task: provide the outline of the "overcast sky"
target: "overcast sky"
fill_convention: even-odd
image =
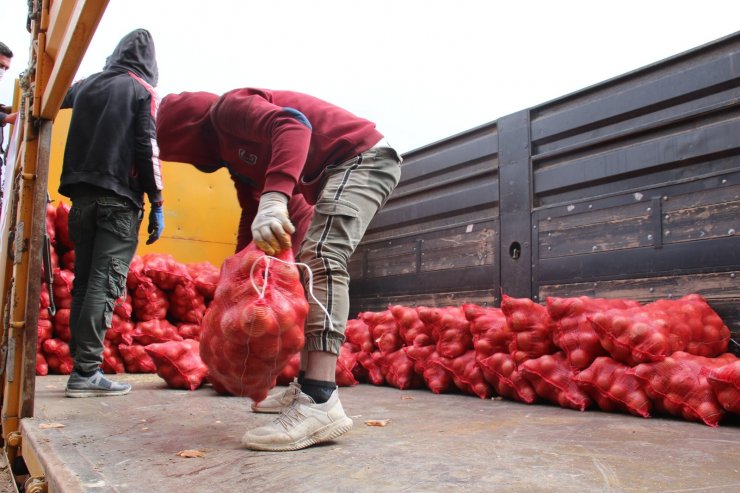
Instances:
[[[302,91],[327,100],[373,121],[399,151],[405,152],[630,71],[725,36],[740,29],[740,0],[621,0],[617,1],[553,0],[283,0],[111,0],[78,73],[78,79],[100,70],[121,36],[140,26],[151,31],[155,41],[160,69],[159,95],[196,89],[220,93],[241,86]],[[0,0],[1,38],[15,53],[12,68],[0,83],[0,102],[11,102],[12,80],[27,66],[30,36],[25,29],[27,0]]]

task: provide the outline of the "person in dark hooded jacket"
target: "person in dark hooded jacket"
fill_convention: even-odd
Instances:
[[[144,29],[137,29],[123,37],[107,60],[103,70],[73,85],[62,102],[62,108],[73,108],[65,150],[59,193],[70,198],[72,203],[69,215],[69,234],[75,246],[74,278],[70,319],[71,339],[69,348],[75,364],[65,389],[67,397],[86,397],[127,394],[132,387],[128,384],[111,381],[103,375],[101,368],[105,334],[111,325],[114,303],[124,294],[129,266],[138,245],[138,235],[144,212],[144,194],[148,196],[150,206],[147,245],[159,239],[164,227],[162,192],[163,186],[155,131],[158,98],[154,88],[158,81],[158,68],[152,35]]]

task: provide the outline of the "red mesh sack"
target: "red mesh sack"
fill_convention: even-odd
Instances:
[[[456,388],[453,379],[453,374],[448,370],[443,357],[435,351],[425,360],[425,367],[422,375],[428,389],[434,393],[439,394],[451,391]]]
[[[513,333],[512,341],[509,347],[509,351],[517,365],[529,359],[535,359],[555,352],[555,346],[553,340],[554,325],[545,307],[525,298],[513,298],[503,294],[501,309],[506,317],[509,328]]]
[[[375,350],[375,346],[369,327],[362,319],[362,314],[360,314],[359,318],[348,320],[345,330],[345,337],[346,341],[351,343],[359,348],[359,350],[369,353],[373,352]]]
[[[338,386],[353,386],[358,384],[354,371],[357,365],[358,351],[354,350],[354,345],[344,342],[340,348],[335,371],[335,381]]]
[[[445,367],[452,375],[455,386],[463,392],[467,394],[475,395],[483,399],[487,399],[491,397],[492,390],[491,386],[486,382],[481,369],[477,362],[475,350],[470,350],[458,358],[446,359],[440,359],[439,364]]]
[[[178,333],[177,327],[166,320],[155,319],[142,322],[136,324],[134,330],[131,334],[135,343],[145,346],[151,344],[173,341],[182,341],[182,337]]]
[[[209,369],[209,379],[214,387],[235,395],[250,397],[256,403],[265,398],[269,389],[275,386],[277,376],[294,355],[304,347],[304,323],[309,309],[300,280],[298,269],[293,263],[293,252],[287,249],[276,258],[269,258],[251,242],[247,247],[225,260],[222,266],[219,284],[203,320],[200,351],[203,360]]]
[[[106,331],[105,340],[110,342],[116,346],[123,343],[129,345],[133,343],[133,332],[135,328],[135,324],[129,320],[123,319],[114,313],[112,317],[112,322],[111,327]]]
[[[54,245],[56,241],[56,213],[57,207],[51,203],[47,203],[46,210],[46,233],[52,245]]]
[[[375,351],[371,353],[364,351],[359,351],[357,354],[357,363],[364,369],[363,374],[365,374],[368,381],[374,385],[383,385],[385,382],[385,374],[382,365],[383,354],[378,351]]]
[[[166,293],[150,280],[146,282],[140,282],[132,293],[132,303],[133,313],[136,319],[140,321],[146,321],[156,319],[165,319],[169,308],[169,301]]]
[[[48,375],[49,371],[49,367],[45,357],[43,353],[37,350],[36,357],[36,375],[43,376]]]
[[[672,330],[686,331],[689,335],[684,351],[698,356],[713,357],[719,356],[727,351],[731,334],[729,329],[723,322],[720,316],[715,312],[701,295],[695,294],[690,294],[676,300],[658,300],[650,304],[657,309],[663,310],[671,316],[670,323]]]
[[[127,288],[132,291],[136,289],[142,282],[147,282],[152,283],[153,281],[149,277],[144,274],[144,263],[142,259],[139,255],[135,255],[132,259],[127,276]]]
[[[390,310],[386,310],[381,312],[365,312],[360,315],[362,319],[367,325],[373,341],[380,352],[385,353],[390,353],[396,351],[402,347],[403,341],[400,336],[398,327],[394,317]]]
[[[602,410],[608,412],[626,412],[640,417],[649,418],[652,407],[652,402],[643,389],[641,381],[627,370],[630,368],[607,356],[597,357],[588,368],[578,373],[574,378],[577,384],[596,404]]]
[[[194,283],[190,281],[183,281],[182,283],[175,285],[169,297],[169,313],[172,318],[178,321],[199,324],[201,323],[206,309],[205,300],[203,296],[197,289]]]
[[[640,364],[628,370],[641,380],[645,392],[653,401],[656,411],[685,419],[685,420],[702,422],[709,426],[716,427],[727,412],[717,399],[706,377],[712,370],[736,361],[737,357],[729,353],[716,358],[708,358],[677,351],[659,362]]]
[[[54,335],[65,342],[69,343],[71,339],[70,320],[70,316],[71,308],[58,308],[54,316]]]
[[[118,349],[120,354],[123,359],[126,371],[130,373],[156,373],[156,366],[151,358],[143,346],[136,344],[129,345],[125,344],[119,344]]]
[[[39,351],[43,342],[53,337],[53,324],[51,320],[47,319],[43,319],[39,318],[38,322],[37,335],[37,351]],[[41,310],[46,312],[46,309]]]
[[[196,287],[205,299],[209,300],[213,299],[220,275],[220,272],[218,268],[209,262],[202,262],[198,263],[190,263],[186,264],[186,268]]]
[[[736,361],[714,369],[707,375],[707,380],[715,395],[718,401],[726,411],[740,415],[740,361]]]
[[[127,293],[121,297],[117,300],[114,305],[114,314],[125,320],[129,320],[133,312],[132,300],[131,296]]]
[[[190,275],[185,265],[176,261],[173,256],[169,254],[151,253],[143,256],[142,260],[144,264],[143,273],[150,278],[161,290],[170,291],[174,289],[176,285],[186,281],[191,281]]]
[[[523,376],[529,381],[538,396],[550,401],[564,408],[569,408],[583,411],[591,405],[591,399],[579,388],[574,379],[575,373],[570,367],[563,352],[559,352],[552,355],[544,355],[539,358],[526,361],[518,366]]]
[[[547,310],[554,323],[554,343],[564,351],[570,365],[576,369],[586,369],[597,357],[608,355],[607,351],[602,346],[600,340],[589,318],[597,313],[612,309],[620,309],[636,307],[640,306],[638,302],[629,300],[592,298],[585,296],[568,298],[547,297]]]
[[[436,352],[436,345],[433,344],[422,346],[416,344],[411,346],[406,346],[402,348],[414,363],[414,369],[417,375],[423,376],[424,371],[426,367],[426,362],[429,357]]]
[[[184,339],[190,339],[199,340],[202,332],[202,328],[200,324],[184,323],[178,323],[177,328],[178,334]]]
[[[443,358],[454,358],[462,355],[469,350],[473,349],[472,334],[470,330],[470,325],[461,307],[451,307],[435,308],[419,307],[418,311],[419,317],[431,333],[437,347],[437,352]]]
[[[536,402],[537,396],[531,384],[526,380],[518,369],[511,355],[507,353],[496,353],[488,357],[479,361],[479,365],[486,381],[493,386],[493,388],[498,395],[528,404]]]
[[[285,386],[294,381],[294,379],[298,376],[300,369],[300,353],[297,353],[291,357],[291,358],[277,377],[276,380],[276,385],[281,385]]]
[[[151,344],[144,348],[154,362],[157,373],[167,384],[171,388],[189,390],[197,390],[207,375],[208,369],[199,356],[199,343],[191,339]]]
[[[60,339],[53,339],[55,338],[44,341],[42,345],[42,351],[48,364],[49,371],[52,373],[67,375],[71,373],[74,364],[71,357],[68,344]]]
[[[508,352],[514,334],[509,330],[505,316],[500,308],[496,308],[482,307],[475,304],[463,304],[463,308],[466,318],[470,323],[470,330],[473,337],[473,344],[478,360],[484,359],[496,353]]]
[[[125,373],[125,364],[116,345],[108,340],[104,340],[103,361],[101,367],[104,373],[110,374]]]
[[[414,345],[421,346],[429,345],[434,343],[431,331],[420,319],[416,308],[408,307],[400,305],[394,305],[389,307],[398,327],[400,337],[406,345],[410,346]]]
[[[406,351],[400,349],[394,352],[385,354],[382,363],[386,381],[388,385],[402,390],[419,388],[423,388],[425,384],[423,378],[415,372],[414,365],[414,361],[408,357]]]
[[[57,269],[54,271],[53,286],[53,294],[55,302],[57,308],[71,308],[72,292],[74,277],[74,272],[64,269]]]
[[[70,206],[61,200],[56,208],[55,223],[56,232],[55,234],[57,246],[67,250],[73,249],[74,245],[69,236],[68,221]]]

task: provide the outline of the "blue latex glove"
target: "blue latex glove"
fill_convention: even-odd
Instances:
[[[162,205],[153,205],[150,210],[147,230],[149,234],[148,240],[146,242],[147,245],[151,244],[159,239],[165,226],[163,210]]]

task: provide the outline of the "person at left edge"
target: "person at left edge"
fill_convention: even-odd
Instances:
[[[149,196],[148,245],[158,240],[164,228],[161,169],[155,135],[158,98],[154,88],[158,80],[158,69],[153,38],[147,30],[137,29],[123,37],[107,60],[103,70],[73,85],[62,102],[62,108],[73,108],[66,145],[59,189],[59,193],[70,198],[72,203],[69,215],[69,233],[75,247],[74,278],[70,319],[71,338],[70,351],[74,361],[74,367],[66,386],[66,396],[83,397],[122,395],[130,392],[130,384],[111,381],[103,375],[101,368],[105,334],[111,325],[114,302],[124,294],[129,266],[138,245],[139,229],[144,215],[143,195]]]

